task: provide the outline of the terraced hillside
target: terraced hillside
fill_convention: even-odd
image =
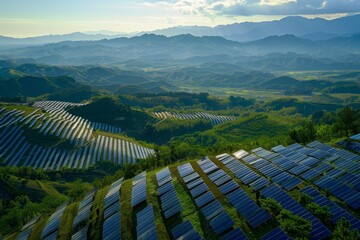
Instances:
[[[259,147],[249,152],[240,150],[230,155],[225,153],[214,157],[172,165],[152,172],[143,172],[131,179],[119,179],[105,189],[93,190],[85,196],[81,202],[66,202],[51,214],[45,214],[30,221],[19,234],[17,239],[37,239],[41,236],[45,239],[55,239],[70,223],[72,231],[68,238],[59,239],[263,239],[290,239],[296,237],[293,232],[287,232],[286,226],[282,225],[282,220],[263,204],[263,199],[271,198],[278,202],[284,211],[307,220],[311,227],[308,238],[313,239],[330,239],[336,223],[343,217],[351,223],[351,228],[360,231],[359,211],[360,207],[360,156],[319,142],[313,142],[305,146],[294,144],[285,147],[281,145],[275,146],[270,151]],[[302,193],[308,195],[312,202],[322,207],[327,206],[331,216],[328,222],[320,217],[307,205],[303,205],[299,197]],[[75,219],[64,224],[64,212],[69,213],[71,204],[75,210],[67,219]],[[102,224],[91,224],[97,222]]]
[[[58,170],[63,167],[72,168],[87,168],[97,162],[104,160],[108,160],[121,165],[128,163],[136,163],[137,159],[144,159],[153,154],[153,150],[139,145],[136,143],[123,139],[117,134],[121,132],[121,128],[101,123],[91,122],[86,119],[67,113],[67,108],[80,105],[71,103],[51,101],[35,102],[33,107],[19,106],[19,109],[13,108],[4,108],[0,109],[0,157],[2,165],[13,166],[27,166],[36,169],[40,168],[46,170]],[[114,133],[110,137],[102,132]],[[95,132],[98,128],[101,132]]]
[[[222,123],[226,121],[232,121],[236,119],[235,117],[227,116],[213,115],[205,112],[187,113],[182,113],[164,112],[154,112],[153,114],[155,117],[164,119],[169,118],[173,118],[189,120],[196,119],[204,119],[211,120],[212,124],[215,125]]]

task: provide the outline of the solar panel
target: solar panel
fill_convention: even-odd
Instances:
[[[103,224],[103,228],[102,239],[105,240],[121,239],[120,219],[120,214],[118,211],[118,213],[111,216],[107,219],[105,220]]]
[[[52,214],[47,223],[45,227],[42,232],[41,236],[42,238],[46,238],[50,237],[57,236],[57,231],[59,227],[61,218],[67,206],[68,202],[61,206]]]
[[[242,215],[250,225],[254,228],[258,227],[260,225],[271,218],[270,214],[269,214],[258,206],[242,189],[239,188],[234,191],[226,195],[226,197],[232,205],[236,208],[240,215]]]
[[[191,194],[193,198],[195,198],[200,195],[207,191],[208,190],[208,186],[204,183],[201,183],[201,184],[191,190],[190,191]]]
[[[241,159],[250,154],[244,150],[240,150],[238,151],[233,153],[233,154],[236,158]]]
[[[225,195],[230,192],[234,190],[240,186],[233,180],[232,180],[223,185],[219,187],[219,189],[222,193],[223,194]]]
[[[199,177],[199,174],[195,172],[192,173],[184,177],[183,178],[184,182],[187,183],[188,183],[194,180]]]
[[[241,228],[236,228],[234,229],[228,233],[224,235],[221,239],[222,240],[246,240],[248,239],[245,234],[242,230]]]
[[[308,186],[303,189],[299,191],[302,192],[312,197],[314,202],[318,204],[322,207],[324,206],[328,206],[329,210],[332,214],[331,223],[335,224],[343,217],[347,219],[350,223],[351,225],[351,229],[355,229],[359,231],[360,231],[360,222],[358,218],[354,216],[338,205],[332,201],[331,201],[311,186]]]
[[[199,240],[201,239],[200,235],[196,232],[191,223],[189,220],[186,220],[186,221],[179,224],[173,228],[171,230],[172,235],[175,240]]]
[[[201,207],[205,205],[211,201],[215,198],[213,194],[211,192],[207,192],[203,194],[196,198],[195,201],[196,205],[201,208]]]
[[[141,179],[143,180],[138,180],[136,185],[133,186],[132,192],[132,196],[131,201],[132,207],[134,207],[143,202],[147,200],[146,182],[146,179]]]
[[[187,184],[187,187],[189,190],[192,189],[197,186],[201,184],[202,182],[203,184],[203,181],[200,177],[195,180]]]
[[[342,200],[350,206],[355,209],[359,209],[360,207],[360,192],[357,191],[352,188],[341,182],[331,178],[326,175],[314,182],[314,184],[323,189],[327,189],[331,192],[330,193]]]
[[[88,225],[84,227],[72,235],[71,240],[82,240],[87,239]]]
[[[160,196],[169,191],[175,188],[174,187],[174,186],[172,182],[169,182],[165,184],[158,188],[157,193]]]
[[[201,211],[207,220],[209,220],[211,219],[223,211],[224,211],[224,209],[222,205],[220,204],[218,200],[215,200],[213,201],[207,205],[202,207],[201,210]]]
[[[260,177],[260,178],[250,184],[249,186],[256,191],[264,187],[270,183],[266,178]]]
[[[280,240],[291,240],[291,239],[286,233],[282,231],[280,227],[279,227],[277,228],[276,228],[262,237],[261,239],[264,240],[275,240],[273,239]]]
[[[225,212],[224,211],[218,215],[210,221],[210,225],[217,235],[219,235],[225,231],[233,227],[234,223],[230,216]]]
[[[157,235],[155,226],[155,222],[153,208],[151,205],[149,205],[136,214],[137,221],[137,225],[136,229],[137,233],[137,239],[157,239]]]

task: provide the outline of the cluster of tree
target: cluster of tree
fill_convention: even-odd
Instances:
[[[316,139],[325,142],[331,141],[334,137],[345,137],[349,138],[351,134],[357,134],[360,128],[360,110],[354,110],[350,107],[346,107],[335,113],[323,111],[316,112],[312,115],[312,119],[306,122],[302,127],[294,129],[289,133],[290,138],[295,142],[303,143],[304,144],[316,140]]]
[[[50,211],[58,206],[65,201],[67,198],[63,196],[48,196],[43,198],[41,202],[37,203],[31,201],[28,196],[17,196],[15,199],[8,201],[0,199],[0,236],[10,232],[19,231],[21,226],[34,217],[44,212]]]
[[[154,118],[142,111],[137,110],[133,108],[126,104],[121,103],[119,99],[115,97],[109,96],[102,96],[100,97],[95,97],[91,99],[89,104],[72,108],[67,110],[72,114],[88,119],[92,121],[97,122],[107,123],[116,126],[120,126],[124,130],[142,130],[148,121],[155,121]]]
[[[280,203],[275,200],[271,198],[260,199],[261,207],[267,211],[276,218],[279,223],[282,230],[289,236],[293,239],[309,239],[312,228],[311,222],[298,216],[287,210],[282,207]]]
[[[329,211],[329,207],[327,206],[320,207],[317,203],[313,202],[313,201],[312,197],[304,193],[300,193],[300,194],[298,197],[298,202],[307,209],[316,217],[321,220],[324,224],[329,225],[331,224],[330,221],[332,217],[332,213]]]
[[[130,95],[123,95],[118,97],[122,100],[121,101],[132,106],[138,106],[146,108],[153,108],[155,107],[160,108],[185,109],[190,107],[208,110],[223,110],[228,108],[237,107],[247,107],[253,105],[255,102],[255,100],[242,98],[242,97],[231,96],[228,98],[220,98],[212,96],[207,93],[202,93],[174,92],[164,92],[155,94],[147,93],[142,93]]]
[[[202,131],[212,128],[212,124],[210,120],[200,119],[189,120],[175,119],[167,119],[162,121],[157,124],[153,124],[149,122],[146,125],[143,131],[139,132],[129,132],[128,135],[146,141],[155,143],[160,145],[168,143],[172,137],[181,136],[186,134],[190,134],[195,132]]]
[[[0,96],[0,102],[13,103],[26,103],[27,101],[27,97],[20,96],[16,97],[8,97]]]

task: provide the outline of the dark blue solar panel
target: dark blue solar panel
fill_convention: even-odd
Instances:
[[[196,179],[193,181],[187,184],[187,187],[189,190],[201,184],[202,182],[203,184],[203,180],[201,178],[197,178],[199,179]]]
[[[186,184],[194,180],[199,177],[199,174],[195,172],[194,172],[190,174],[183,178],[183,179]]]
[[[278,184],[280,184],[292,178],[292,177],[289,173],[285,172],[283,172],[279,174],[271,179],[274,182]]]
[[[314,184],[323,189],[327,189],[331,192],[330,193],[339,198],[355,209],[359,209],[360,207],[360,192],[357,191],[345,184],[341,182],[334,179],[330,178],[326,175],[314,182]]]
[[[272,217],[269,214],[258,206],[242,189],[239,188],[234,191],[226,195],[227,198],[232,205],[236,208],[240,215],[242,215],[253,228],[257,227]]]
[[[262,178],[260,178],[257,180],[251,183],[249,186],[256,191],[257,190],[258,190],[262,188],[270,183],[266,178],[260,177]]]
[[[213,229],[217,235],[219,235],[225,231],[233,227],[234,223],[230,216],[225,212],[222,212],[210,221],[210,224]]]
[[[136,214],[137,221],[137,225],[136,230],[138,239],[149,239],[150,236],[151,238],[152,239],[157,239],[157,235],[155,227],[155,221],[154,217],[153,208],[150,204],[142,210]]]
[[[223,211],[224,211],[224,209],[222,205],[220,204],[218,200],[215,200],[213,201],[207,205],[201,208],[201,211],[207,220],[209,220],[211,219]]]
[[[265,166],[270,164],[269,162],[263,159],[259,159],[257,160],[252,162],[251,164],[255,169],[259,169]]]
[[[159,196],[160,196],[169,191],[173,189],[174,189],[173,183],[171,182],[169,182],[165,184],[158,188],[158,192],[157,190]]]
[[[283,171],[278,168],[270,164],[271,165],[267,165],[260,169],[259,168],[259,172],[260,172],[266,176],[267,177],[273,177],[277,175]]]
[[[208,190],[208,186],[204,183],[201,184],[191,190],[190,191],[191,194],[193,198],[195,198],[200,195],[207,191]]]
[[[220,186],[227,182],[231,180],[231,177],[230,176],[226,174],[226,175],[223,176],[215,181],[214,180],[214,184],[217,186]]]
[[[242,230],[241,228],[237,228],[224,235],[221,239],[222,240],[246,240],[248,239],[245,234]]]
[[[321,173],[315,170],[311,169],[308,170],[300,175],[300,177],[306,180],[310,180],[316,177],[321,175]]]
[[[299,163],[307,166],[312,167],[316,165],[321,161],[317,159],[312,157],[309,157],[305,159],[299,162]]]
[[[280,227],[277,228],[263,236],[261,239],[264,240],[275,240],[273,239],[280,240],[291,240],[291,239],[286,233],[282,231]]]
[[[220,169],[215,172],[209,175],[208,176],[210,180],[214,182],[216,180],[222,177],[223,176],[227,174],[222,170]]]
[[[223,194],[225,195],[230,192],[236,189],[236,187],[237,189],[239,185],[233,180],[230,181],[223,185],[219,187],[219,189],[222,193]]]
[[[182,240],[199,240],[201,239],[200,235],[196,232],[191,223],[189,220],[185,220],[187,221],[181,223],[173,228],[171,230],[172,235],[175,240],[181,239]]]
[[[116,214],[114,214],[104,221],[103,226],[103,231],[102,236],[104,240],[121,239],[120,222],[120,214],[119,212]]]
[[[248,184],[249,184],[255,181],[260,178],[260,175],[253,171],[249,169],[249,171],[247,175],[240,177],[240,179],[243,183]]]
[[[133,186],[132,192],[132,196],[131,201],[132,207],[134,207],[143,202],[147,200],[146,182],[146,179],[139,181],[135,186]]]
[[[308,170],[309,169],[311,168],[305,165],[299,165],[289,170],[289,172],[295,175],[299,175],[304,172]]]
[[[297,186],[303,182],[298,178],[294,177],[292,177],[292,178],[282,183],[281,184],[282,187],[289,191],[293,189]]]
[[[195,199],[195,202],[197,206],[201,208],[202,207],[213,200],[215,198],[213,194],[211,192],[207,192],[203,194]]]

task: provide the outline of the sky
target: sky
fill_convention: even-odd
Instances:
[[[25,37],[52,34],[62,34],[74,32],[95,32],[101,30],[126,33],[149,31],[182,25],[183,26],[213,26],[248,21],[253,22],[275,20],[288,16],[300,15],[311,18],[318,17],[329,19],[360,13],[360,0],[0,0],[0,35],[15,37]]]

